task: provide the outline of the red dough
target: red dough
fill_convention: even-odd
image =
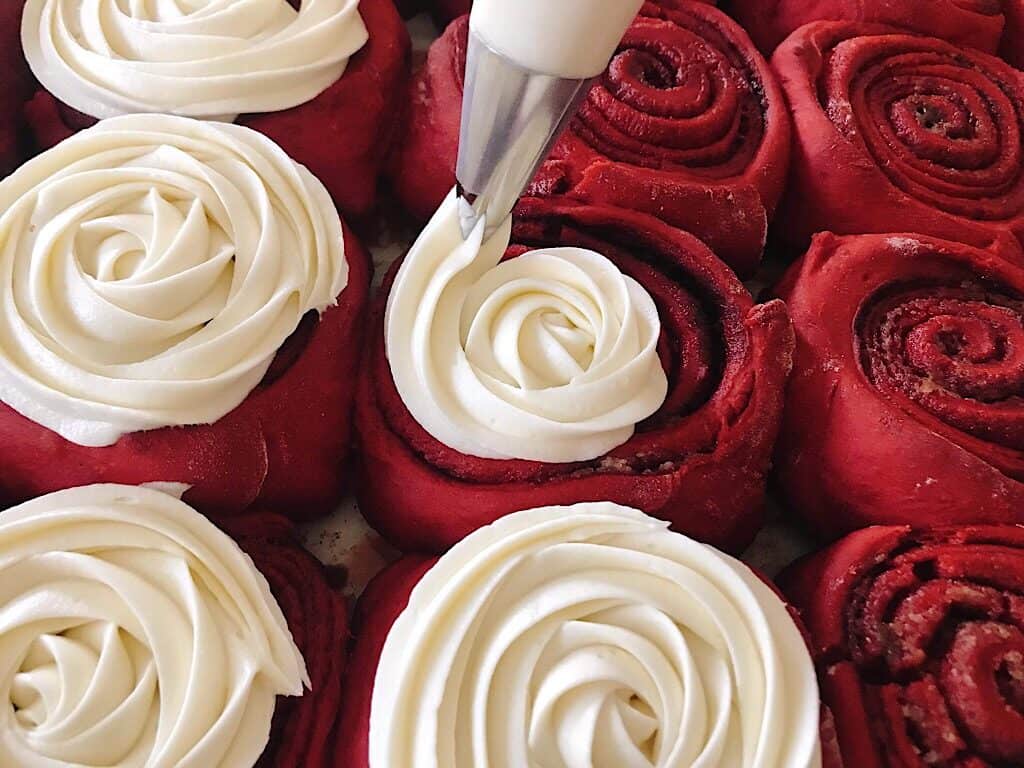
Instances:
[[[348,636],[348,602],[330,583],[325,568],[296,542],[290,521],[277,515],[254,513],[222,523],[266,578],[274,595],[281,607],[297,646],[303,655],[312,685],[301,698],[278,697],[270,742],[258,765],[262,768],[347,768],[348,763],[335,759],[336,725],[341,702]]]
[[[31,93],[31,77],[21,51],[20,30],[21,4],[14,2],[0,3],[0,179],[15,169],[24,158],[25,145],[21,106]]]
[[[783,96],[767,64],[738,25],[712,6],[684,0],[648,2],[626,36],[609,68],[593,90],[536,180],[530,194],[566,194],[592,204],[612,204],[644,211],[697,235],[741,274],[751,273],[760,261],[768,224],[783,191],[789,161],[790,125]],[[404,205],[417,217],[428,218],[454,184],[468,27],[467,19],[454,23],[430,50],[426,66],[411,85],[408,123],[391,167],[392,184]]]
[[[778,220],[781,233],[794,243],[805,245],[813,233],[826,230],[844,234],[911,231],[987,246],[1002,232],[1024,237],[1024,75],[999,59],[934,39],[901,33],[891,28],[867,24],[820,22],[803,27],[780,47],[772,61],[792,106],[795,131],[793,167],[786,205]]]
[[[1024,523],[1024,269],[1005,255],[1015,253],[1013,246],[988,250],[914,235],[841,237],[825,234],[817,236],[809,253],[791,268],[778,292],[787,304],[796,329],[797,347],[777,454],[778,478],[788,501],[821,534],[832,536],[873,524],[946,525],[968,523]]]
[[[351,60],[342,78],[312,101],[285,111],[242,116],[238,122],[263,133],[279,144],[291,157],[309,168],[325,185],[342,211],[352,219],[362,219],[371,213],[376,201],[377,177],[397,128],[409,68],[410,44],[407,31],[391,0],[361,0],[359,9],[369,32],[369,41]],[[65,106],[44,90],[39,90],[25,111],[37,148],[45,149],[96,121]]]
[[[918,0],[729,0],[728,10],[748,31],[760,49],[768,55],[788,36],[803,25],[817,21],[851,21],[880,23],[940,38],[955,44],[979,49],[991,53],[998,50],[1006,22],[1006,16],[1022,11],[1022,0],[928,0],[927,5]]]
[[[390,630],[406,607],[413,589],[438,560],[429,558],[405,557],[381,573],[372,581],[358,601],[353,622],[353,630],[357,640],[354,646],[345,682],[345,693],[338,721],[337,763],[346,768],[369,768],[369,727],[374,683],[380,658]]]
[[[1024,530],[1015,525],[917,530],[889,526],[862,530],[790,570],[784,577],[787,594],[800,609],[812,636],[813,652],[819,666],[823,701],[832,711],[845,766],[856,768],[978,768],[1024,765],[1024,685]]]
[[[298,519],[327,514],[344,493],[344,467],[350,449],[351,405],[361,350],[370,273],[369,256],[346,227],[345,239],[350,279],[336,306],[326,310],[318,322],[311,314],[281,350],[263,383],[236,409],[212,425],[161,429],[127,435],[111,447],[95,448],[73,444],[0,403],[0,500],[12,503],[66,488],[95,483],[139,484],[157,481],[189,484],[184,500],[205,513],[229,514],[239,512],[254,504],[291,510]]]
[[[511,254],[518,255],[525,247],[582,246],[604,254],[651,292],[662,316],[663,335],[659,349],[671,383],[667,401],[656,415],[641,425],[633,439],[596,461],[574,464],[484,460],[460,454],[435,440],[415,422],[398,396],[384,351],[383,317],[388,281],[372,313],[367,373],[358,384],[356,416],[362,466],[357,492],[362,513],[388,540],[407,551],[443,551],[474,530],[512,512],[535,507],[601,500],[635,507],[672,522],[679,531],[734,551],[748,544],[761,525],[766,470],[777,429],[782,397],[791,362],[792,333],[785,308],[779,301],[757,306],[733,274],[700,241],[649,216],[619,209],[584,205],[556,198],[523,200],[517,212]]]

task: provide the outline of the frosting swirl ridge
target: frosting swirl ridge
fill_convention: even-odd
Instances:
[[[370,766],[394,768],[541,766],[548,768],[668,768],[730,766],[785,768],[820,766],[819,703],[814,667],[799,630],[776,594],[742,563],[681,535],[638,511],[605,502],[564,508],[550,507],[513,514],[457,543],[420,581],[388,637],[379,662],[372,700],[369,744]]]
[[[233,119],[240,114],[285,110],[311,100],[341,78],[351,57],[364,46],[369,36],[358,9],[358,0],[303,0],[296,10],[287,0],[153,0],[145,2],[122,2],[118,0],[26,0],[22,23],[22,44],[27,59],[38,80],[58,99],[84,113],[100,119],[129,113],[164,112],[195,117]]]
[[[654,414],[666,398],[668,383],[657,352],[661,325],[656,305],[646,290],[601,254],[582,248],[550,248],[534,250],[502,262],[510,241],[511,218],[485,241],[482,224],[463,242],[454,193],[449,196],[406,257],[391,288],[386,317],[387,350],[394,381],[410,414],[435,438],[462,453],[485,458],[564,462],[592,460],[630,439],[637,423]]]
[[[277,695],[300,695],[308,681],[303,661],[265,579],[233,541],[184,503],[157,490],[103,484],[59,492],[0,513],[0,751],[0,763],[28,768],[102,766],[237,768],[254,765],[267,744]]]
[[[238,406],[263,378],[276,353],[307,312],[330,307],[349,280],[341,224],[328,193],[313,176],[264,136],[242,127],[160,115],[138,115],[108,120],[63,142],[0,183],[0,401],[78,445],[111,445],[123,434],[157,427],[212,423]]]

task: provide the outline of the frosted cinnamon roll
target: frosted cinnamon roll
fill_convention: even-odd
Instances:
[[[309,681],[303,659],[267,583],[239,547],[215,526],[179,500],[159,491],[126,486],[100,485],[59,492],[0,513],[0,591],[5,609],[0,626],[0,700],[0,763],[25,768],[70,768],[83,765],[253,767],[267,746],[277,696],[301,696]]]
[[[642,509],[695,538],[740,551],[760,529],[767,471],[789,370],[792,336],[785,308],[779,301],[757,306],[734,274],[695,238],[644,214],[555,198],[524,198],[512,218],[494,236],[463,241],[453,198],[444,205],[414,247],[387,278],[372,315],[366,376],[360,379],[356,410],[362,468],[357,490],[363,515],[392,542],[407,551],[443,551],[480,526],[520,509],[603,498]]]
[[[256,499],[268,500],[287,486],[287,466],[311,460],[307,486],[294,500],[325,504],[335,497],[348,420],[349,382],[321,382],[325,370],[346,371],[356,358],[368,270],[362,249],[345,230],[323,185],[267,138],[245,127],[160,115],[140,115],[109,119],[47,151],[0,184],[0,285],[5,309],[0,318],[0,429],[6,436],[0,487],[13,498],[94,481],[179,482],[191,486],[189,499],[217,510],[241,509]],[[303,430],[295,410],[311,403],[319,403],[323,424]],[[53,466],[58,457],[71,468]]]
[[[605,502],[518,512],[470,536],[437,561],[405,559],[378,578],[361,601],[359,633],[340,743],[352,768],[420,768],[475,765],[549,767],[628,765],[679,768],[701,765],[729,765],[789,768],[820,766],[819,700],[810,656],[797,625],[775,592],[742,564],[706,546],[667,531],[665,525],[633,510]]]
[[[385,0],[206,0],[196,2],[176,0],[126,4],[112,0],[27,0],[21,18],[21,43],[26,59],[42,88],[27,111],[37,144],[43,149],[96,119],[145,112],[244,122],[276,140],[321,178],[345,211],[363,216],[373,203],[377,165],[386,150],[395,116],[394,104],[407,70],[408,38],[393,5]]]

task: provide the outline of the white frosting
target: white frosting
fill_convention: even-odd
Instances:
[[[661,323],[653,300],[637,282],[621,273],[605,256],[580,248],[539,249],[499,264],[510,242],[511,220],[506,221],[490,239],[483,243],[484,221],[463,241],[454,192],[443,204],[405,258],[391,290],[386,317],[387,352],[395,384],[412,417],[435,438],[461,453],[486,458],[565,462],[590,460],[629,440],[637,423],[656,412],[667,395],[667,378],[656,353]]]
[[[159,115],[139,115],[112,119],[78,134],[28,163],[0,184],[0,399],[27,417],[77,443],[90,446],[112,445],[122,434],[164,426],[212,423],[236,407],[263,378],[274,356],[308,310],[322,310],[334,302],[349,279],[340,220],[325,188],[270,140],[244,127]]]
[[[819,700],[813,664],[803,639],[781,600],[741,562],[667,529],[667,525],[631,509],[601,503],[533,510],[509,516],[460,542],[423,577],[387,638],[376,675],[370,723],[370,768],[805,768],[820,766]]]
[[[302,658],[266,582],[235,543],[181,501],[155,490],[108,485],[65,490],[0,513],[0,765],[24,768],[115,766],[122,768],[245,768],[253,766],[267,745],[276,695],[300,695],[308,680]]]
[[[523,67],[532,71],[565,78],[584,79],[597,76],[604,71],[629,26],[643,5],[643,0],[475,0],[470,22],[472,30],[491,48]]]
[[[303,0],[298,12],[285,0],[26,0],[22,24],[22,43],[26,58],[40,83],[62,102],[97,119],[138,112],[158,112],[230,120],[240,114],[285,110],[313,99],[342,77],[350,57],[364,46],[369,35],[358,10],[358,0]]]

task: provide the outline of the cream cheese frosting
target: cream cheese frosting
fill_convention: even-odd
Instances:
[[[396,387],[411,415],[432,436],[460,453],[485,458],[562,462],[583,461],[599,457],[631,438],[636,424],[655,413],[666,398],[668,383],[657,352],[661,324],[655,303],[643,287],[599,253],[581,248],[538,249],[502,262],[511,237],[511,219],[485,241],[483,221],[466,241],[461,236],[456,196],[451,193],[404,259],[391,289],[386,316],[387,354]]]
[[[376,675],[370,720],[369,755],[371,768],[807,768],[820,766],[819,699],[813,664],[800,631],[775,593],[741,562],[667,529],[667,524],[610,502],[530,510],[509,516],[459,542],[422,578],[386,640]]]
[[[59,100],[79,111],[99,119],[138,112],[161,112],[196,117],[232,120],[240,114],[284,110],[310,101],[341,78],[351,57],[365,45],[369,36],[358,9],[359,0],[302,0],[298,10],[284,0],[26,0],[22,23],[22,45],[27,60],[38,81]]]
[[[266,137],[243,127],[162,115],[137,115],[110,119],[76,135],[34,159],[0,183],[0,399],[26,417],[86,447],[112,444],[126,433],[168,426],[212,423],[238,406],[263,378],[277,352],[308,311],[322,311],[334,303],[348,281],[342,227],[331,198],[320,182]]]
[[[265,579],[233,541],[184,503],[156,490],[102,484],[55,493],[0,513],[0,765],[33,768],[113,766],[120,768],[246,768],[255,764],[267,745],[277,695],[301,695],[308,679],[303,661]]]

